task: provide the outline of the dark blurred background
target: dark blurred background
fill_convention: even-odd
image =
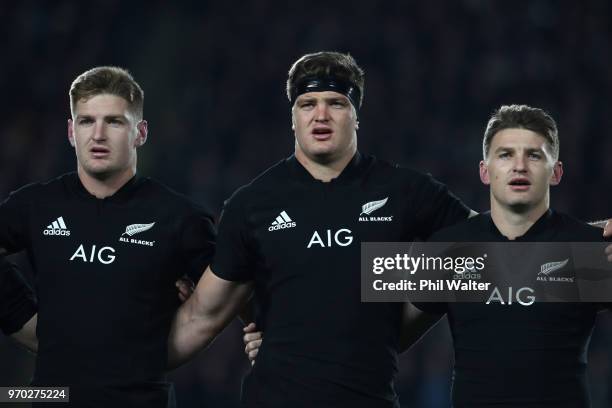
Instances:
[[[547,109],[558,121],[565,172],[563,184],[553,189],[553,206],[588,221],[612,216],[612,109],[611,4],[606,0],[503,1],[477,0],[290,2],[266,0],[173,3],[169,1],[128,2],[115,0],[78,2],[25,0],[0,4],[0,87],[4,95],[0,100],[0,198],[24,184],[76,169],[74,154],[66,140],[69,85],[78,74],[96,65],[117,65],[129,69],[145,90],[145,117],[149,122],[150,138],[139,154],[140,174],[152,176],[218,212],[231,192],[294,150],[289,108],[284,89],[288,67],[303,54],[320,50],[349,51],[366,71],[365,101],[361,114],[359,141],[362,151],[428,172],[449,185],[472,209],[488,208],[488,190],[480,184],[477,173],[483,129],[492,110],[502,104],[524,103]],[[249,366],[242,352],[240,325],[235,321],[199,359],[173,373],[180,407],[238,407],[240,379]],[[447,407],[452,356],[448,331],[443,323],[403,357],[397,384],[403,407]],[[612,320],[608,313],[600,316],[590,349],[590,376],[595,408],[612,407]],[[0,385],[26,384],[32,372],[33,358],[4,338],[0,338]]]

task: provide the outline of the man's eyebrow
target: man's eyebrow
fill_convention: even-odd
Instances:
[[[103,116],[103,119],[107,120],[110,119],[120,119],[127,120],[126,116],[122,114],[111,114]],[[75,119],[81,119],[85,118],[90,119],[94,117],[96,115],[88,114],[78,114]]]
[[[341,96],[333,96],[331,97],[327,97],[323,99],[326,101],[337,101],[348,102],[348,98]]]

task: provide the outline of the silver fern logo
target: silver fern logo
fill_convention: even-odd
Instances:
[[[574,283],[574,276],[556,276],[551,276],[552,273],[557,271],[565,267],[569,263],[569,258],[562,261],[550,262],[541,265],[540,270],[536,278],[537,281],[544,282],[559,282]],[[567,271],[571,274],[571,271]]]
[[[385,198],[381,200],[369,202],[363,205],[362,206],[362,211],[360,215],[364,214],[369,215],[373,212],[382,207],[387,203],[388,199],[388,197]]]
[[[394,216],[370,216],[373,212],[379,210],[387,204],[389,197],[386,198],[379,200],[368,202],[362,205],[361,210],[359,217],[359,222],[391,222]]]
[[[542,275],[548,275],[555,271],[556,271],[562,268],[568,263],[569,259],[570,258],[566,259],[567,260],[556,262],[552,262],[546,263],[542,265],[541,266],[539,274]]]
[[[132,224],[127,226],[125,232],[120,236],[119,241],[127,243],[148,246],[153,247],[155,242],[156,241],[150,241],[138,239],[130,238],[135,235],[142,233],[151,229],[155,224],[155,222],[151,223],[145,224]]]
[[[127,226],[125,232],[122,234],[125,235],[132,236],[139,233],[144,232],[152,228],[155,224],[155,222],[148,224],[134,224]]]

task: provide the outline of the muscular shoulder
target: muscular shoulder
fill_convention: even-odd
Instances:
[[[430,175],[409,167],[404,166],[387,161],[378,159],[373,156],[367,156],[366,160],[370,161],[368,168],[367,175],[364,179],[364,183],[372,183],[380,185],[394,185],[401,188],[417,188],[427,183],[432,183],[436,180]]]
[[[488,227],[488,222],[490,219],[488,212],[483,214],[480,214],[445,228],[439,230],[430,237],[428,241],[435,242],[451,242],[460,241],[468,239],[472,239],[476,242],[481,237],[483,233]]]
[[[149,178],[145,178],[141,187],[142,195],[142,200],[146,203],[161,207],[168,211],[172,211],[179,214],[186,214],[194,212],[204,213],[212,218],[212,211],[203,204],[194,202],[191,198],[174,190],[166,185],[154,179]]]
[[[45,201],[66,194],[66,182],[71,178],[76,177],[76,173],[67,173],[49,180],[27,184],[10,193],[10,198],[23,203],[29,203],[35,201]]]
[[[567,241],[582,242],[595,242],[604,241],[602,229],[591,225],[574,217],[564,213],[556,212],[556,221],[559,238]]]
[[[226,200],[225,205],[240,206],[250,203],[255,203],[262,200],[269,199],[273,196],[286,194],[288,175],[288,171],[285,163],[286,159],[283,159],[260,174],[248,183],[240,187]]]

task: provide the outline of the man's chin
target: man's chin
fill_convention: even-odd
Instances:
[[[512,202],[508,204],[508,206],[511,210],[512,212],[517,213],[524,213],[528,212],[532,207],[533,209],[533,203],[529,201],[515,201],[517,202]]]
[[[337,151],[334,149],[312,149],[308,155],[313,161],[320,163],[326,163],[333,162],[337,156]]]
[[[104,180],[109,178],[113,176],[117,171],[109,166],[98,166],[94,165],[94,166],[89,165],[82,167],[83,171],[89,176],[96,179],[100,180]]]

